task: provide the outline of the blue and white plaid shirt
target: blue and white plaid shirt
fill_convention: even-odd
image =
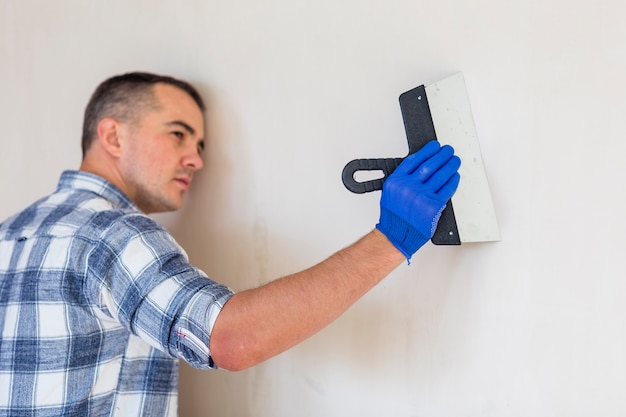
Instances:
[[[198,368],[215,368],[208,347],[212,327],[219,312],[232,293],[228,288],[211,280],[201,271],[189,264],[187,256],[166,230],[144,214],[116,187],[99,177],[84,172],[66,171],[62,175],[56,192],[0,224],[0,412],[0,416],[176,416],[177,409],[178,357]]]

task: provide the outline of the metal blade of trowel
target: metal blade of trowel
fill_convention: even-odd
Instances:
[[[458,190],[443,212],[432,240],[434,244],[455,245],[468,242],[500,241],[500,234],[491,197],[463,75],[459,73],[440,81],[426,86],[422,85],[402,94],[399,99],[409,147],[409,154],[414,153],[431,140],[436,139],[441,143],[452,145],[463,162],[460,169],[461,181]],[[344,184],[351,192],[362,193],[381,189],[384,181],[401,162],[403,158],[354,159],[345,166],[342,175]],[[362,182],[355,181],[355,174],[360,171],[382,171],[384,177]]]
[[[456,193],[451,199],[458,236],[461,243],[476,242],[499,241],[501,237],[483,161],[470,103],[464,78],[461,72],[445,79],[426,86],[425,88],[433,124],[439,143],[452,145],[463,162],[460,169],[461,181]],[[446,230],[447,223],[443,222],[440,226],[439,236],[451,233],[452,229]]]

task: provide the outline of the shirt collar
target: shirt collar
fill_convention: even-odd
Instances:
[[[67,170],[62,173],[57,186],[57,191],[68,190],[66,189],[77,190],[82,190],[94,193],[104,198],[112,203],[114,207],[124,209],[130,209],[139,210],[135,204],[117,187],[113,184],[105,179],[97,175],[83,171],[73,170]]]

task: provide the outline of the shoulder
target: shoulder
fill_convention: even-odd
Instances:
[[[134,240],[138,240],[149,246],[157,244],[169,246],[173,245],[178,246],[169,232],[161,225],[153,219],[141,213],[121,210],[111,210],[97,213],[90,221],[89,227],[99,231],[97,240],[111,246],[120,248],[126,246]]]
[[[94,219],[94,223],[101,223],[101,229],[90,257],[90,265],[105,272],[115,264],[131,275],[137,275],[150,268],[160,270],[167,264],[171,265],[173,260],[177,260],[174,264],[188,264],[188,256],[182,248],[165,228],[153,219],[141,213],[126,213],[118,211],[104,212]]]

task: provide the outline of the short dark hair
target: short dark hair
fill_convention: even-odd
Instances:
[[[133,72],[114,76],[101,83],[93,93],[85,110],[84,116],[81,147],[82,146],[83,159],[96,136],[98,123],[105,117],[111,117],[124,122],[137,122],[142,112],[158,105],[155,101],[153,88],[158,82],[174,86],[186,92],[196,103],[201,111],[205,112],[205,105],[199,93],[192,85],[187,82],[168,76],[144,72]]]

